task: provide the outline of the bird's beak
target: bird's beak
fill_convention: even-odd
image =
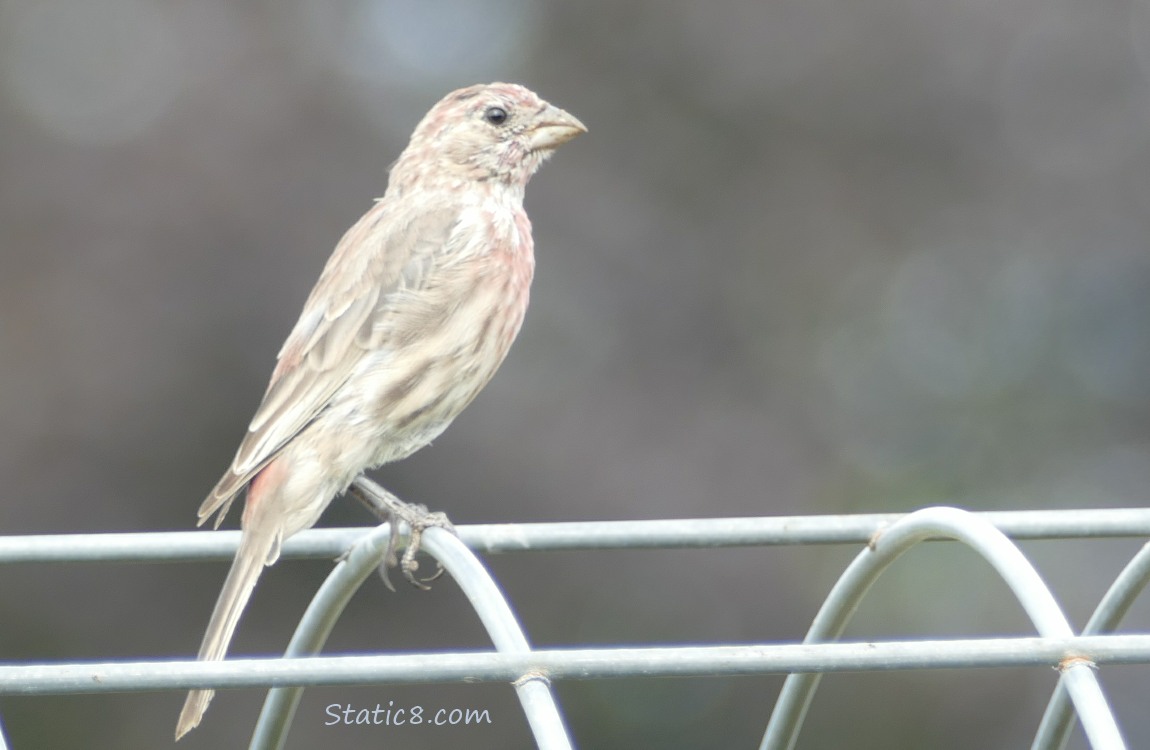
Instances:
[[[546,109],[535,118],[535,122],[528,131],[528,139],[531,150],[536,151],[552,150],[582,133],[587,132],[587,128],[576,118],[568,112],[549,104]]]

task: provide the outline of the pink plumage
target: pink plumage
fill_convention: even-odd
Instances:
[[[365,470],[406,457],[438,436],[487,383],[503,360],[523,321],[534,267],[531,226],[522,204],[526,183],[555,148],[586,130],[577,119],[516,84],[495,83],[456,90],[437,103],[417,126],[409,144],[391,170],[387,192],[341,239],[305,304],[303,312],[281,350],[269,386],[230,467],[199,509],[200,524],[217,512],[217,527],[238,494],[247,487],[240,546],[213,612],[198,658],[222,660],[262,568],[276,562],[283,539],[312,526],[328,504]],[[176,728],[177,739],[199,723],[214,693],[208,689],[190,692]]]

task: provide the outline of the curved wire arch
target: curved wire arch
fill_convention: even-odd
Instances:
[[[285,658],[308,656],[318,653],[350,599],[363,583],[383,562],[393,536],[391,521],[372,530],[351,546],[319,589],[300,621],[285,653]],[[451,532],[435,527],[424,530],[421,548],[438,561],[459,585],[486,629],[497,651],[512,654],[530,653],[532,649],[502,591],[477,556]],[[572,744],[548,679],[542,671],[529,669],[512,682],[540,750],[571,750]],[[304,688],[298,686],[269,689],[248,750],[280,750],[284,744]],[[360,478],[356,483],[365,492],[383,494],[388,492],[370,479]],[[406,540],[408,531],[404,524],[399,531]]]
[[[1029,561],[1012,541],[989,522],[961,509],[941,506],[915,511],[875,533],[867,547],[851,563],[827,596],[803,642],[807,644],[837,639],[872,585],[892,563],[910,549],[924,541],[941,537],[961,542],[979,553],[996,571],[1013,592],[1041,636],[1055,638],[1073,637],[1073,631],[1050,591]],[[1096,750],[1124,750],[1126,745],[1094,673],[1094,664],[1083,655],[1067,654],[1061,663],[1062,681],[1076,708],[1090,742]],[[798,673],[787,676],[765,731],[760,750],[792,750],[821,678],[820,673]]]
[[[1108,589],[1080,635],[1086,636],[1113,632],[1135,601],[1150,583],[1150,542],[1141,548],[1124,568]],[[1034,739],[1031,750],[1060,750],[1065,747],[1074,726],[1075,716],[1066,690],[1060,681],[1051,698]]]

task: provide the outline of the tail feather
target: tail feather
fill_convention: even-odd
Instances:
[[[223,659],[241,616],[250,598],[256,583],[272,551],[278,547],[279,533],[274,529],[253,529],[245,530],[238,550],[213,611],[198,656],[200,661],[219,661]],[[212,689],[198,689],[189,693],[179,718],[175,733],[177,740],[199,724],[214,694]]]

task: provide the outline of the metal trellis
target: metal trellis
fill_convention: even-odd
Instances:
[[[301,533],[284,544],[283,557],[341,558],[300,621],[284,659],[235,659],[220,663],[154,661],[69,664],[14,664],[0,666],[0,694],[34,695],[215,687],[271,687],[249,747],[264,749],[283,747],[303,686],[460,681],[503,681],[513,683],[539,748],[565,750],[573,746],[550,685],[554,680],[649,676],[788,674],[760,746],[763,750],[793,747],[822,672],[1034,665],[1056,666],[1062,675],[1034,739],[1033,750],[1063,748],[1077,715],[1094,750],[1116,750],[1127,747],[1095,673],[1097,665],[1150,663],[1150,635],[1110,635],[1150,578],[1150,544],[1143,546],[1110,587],[1083,632],[1076,636],[1045,583],[1011,539],[1107,537],[1150,537],[1150,509],[975,512],[936,506],[909,514],[672,520],[595,523],[517,524],[460,527],[457,537],[437,527],[426,531],[422,546],[457,580],[491,637],[496,651],[297,658],[317,654],[352,595],[383,559],[391,529],[386,525],[373,529],[320,529]],[[620,548],[712,547],[862,542],[865,546],[830,592],[802,644],[717,645],[688,647],[532,649],[500,589],[475,553]],[[978,552],[1007,584],[1036,628],[1037,637],[834,643],[871,585],[901,555],[922,541],[952,539]],[[239,539],[238,531],[0,537],[0,562],[187,561],[231,558]],[[0,726],[0,750],[8,748]]]

